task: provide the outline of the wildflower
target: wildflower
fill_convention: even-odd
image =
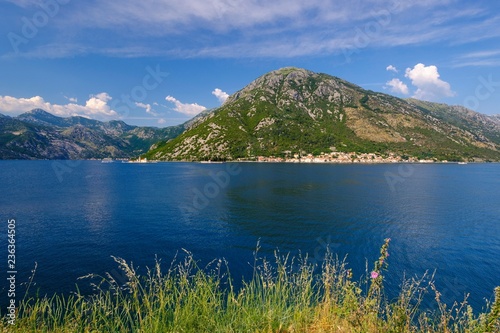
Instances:
[[[371,277],[372,279],[376,279],[379,275],[379,273],[375,271],[372,271],[371,273]]]

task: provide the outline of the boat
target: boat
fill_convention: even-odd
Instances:
[[[466,162],[458,162],[459,165],[465,165],[468,163]]]
[[[112,158],[104,158],[100,161],[103,163],[112,163],[114,162]]]

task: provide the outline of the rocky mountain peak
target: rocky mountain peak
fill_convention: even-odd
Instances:
[[[493,121],[487,117],[470,110],[461,110],[447,105],[410,100],[404,100],[385,94],[366,90],[354,84],[333,76],[293,67],[286,67],[264,74],[228,98],[223,106],[198,119],[179,137],[155,146],[146,156],[151,159],[174,160],[219,160],[252,159],[258,156],[282,156],[287,152],[300,155],[304,151],[316,154],[333,150],[349,153],[368,153],[397,154],[425,159],[432,158],[447,160],[458,160],[465,158],[499,159],[500,135]]]
[[[49,118],[56,119],[60,118],[42,109],[37,108],[23,113],[16,117],[20,119],[26,118],[35,119],[47,119]]]
[[[320,74],[304,69],[293,67],[287,67],[272,71],[259,77],[241,90],[229,97],[225,104],[234,102],[240,99],[244,99],[248,101],[253,101],[256,97],[263,101],[266,100],[274,103],[279,106],[286,101],[297,101],[301,102],[307,100],[314,102],[314,97],[325,98],[332,96],[338,96],[348,86],[355,86],[340,79],[324,74]]]
[[[38,108],[34,108],[36,109],[33,109],[29,111],[25,112],[25,114],[40,115],[51,115],[51,114],[42,109]]]
[[[33,109],[20,115],[16,117],[19,120],[27,122],[34,124],[49,126],[60,126],[58,127],[64,126],[65,122],[64,118],[56,116],[42,109]]]

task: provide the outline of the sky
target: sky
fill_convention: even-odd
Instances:
[[[294,66],[339,77],[370,90],[387,93],[403,98],[412,97],[425,100],[463,106],[485,114],[500,114],[500,2],[488,0],[349,0],[285,0],[266,1],[258,0],[144,0],[140,1],[122,0],[0,0],[0,114],[15,116],[35,108],[40,108],[62,117],[78,115],[104,121],[122,120],[131,125],[165,127],[183,123],[202,111],[220,106],[226,98],[267,72],[284,67]]]

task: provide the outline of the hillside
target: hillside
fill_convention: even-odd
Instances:
[[[38,108],[14,118],[0,115],[0,159],[66,159],[115,158],[127,158],[139,155],[147,151],[153,143],[177,136],[185,130],[183,125],[176,126],[163,129],[131,126],[121,121],[102,122],[81,117],[60,118]]]
[[[198,118],[196,122],[189,125],[183,134],[171,140],[154,145],[145,156],[151,159],[168,160],[223,160],[252,159],[256,156],[284,156],[288,154],[318,153],[331,151],[387,154],[391,153],[422,158],[432,158],[440,160],[500,160],[500,118],[486,116],[463,108],[408,99],[404,100],[386,94],[369,91],[339,78],[295,68],[284,68],[263,75],[227,99],[223,106]]]

